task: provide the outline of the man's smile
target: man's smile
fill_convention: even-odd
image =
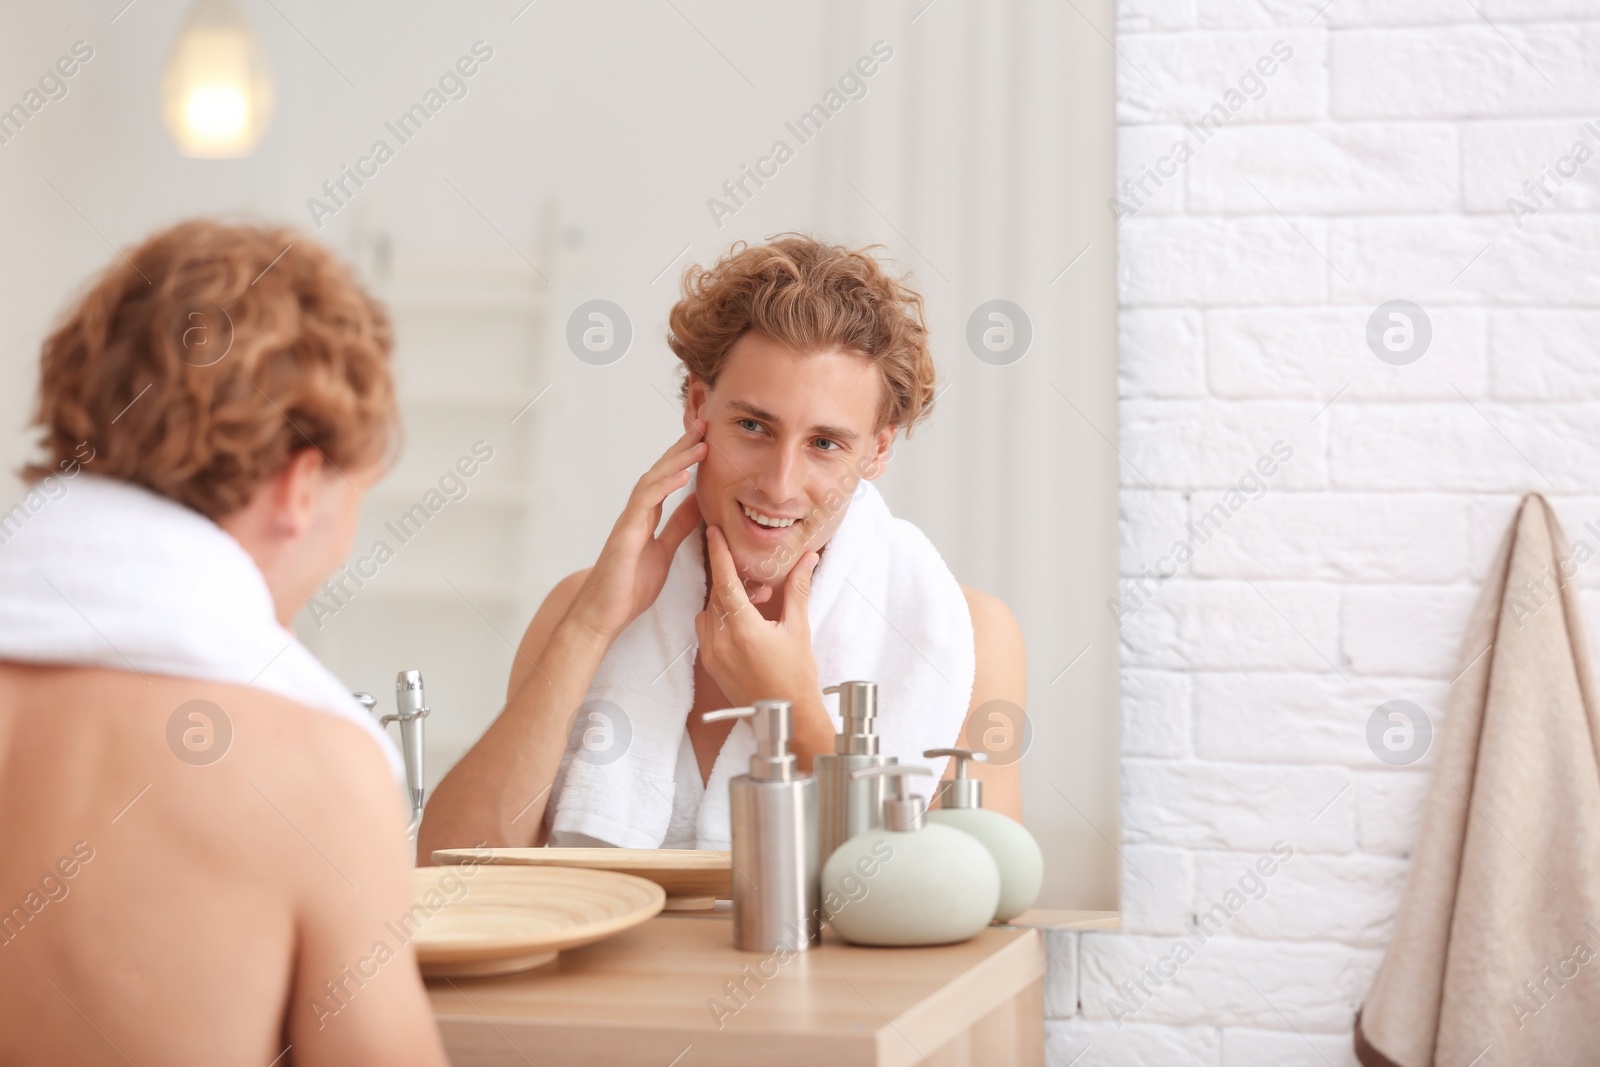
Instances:
[[[741,502],[741,507],[746,517],[753,522],[763,527],[780,528],[787,528],[799,519],[795,517],[783,517],[759,510]]]

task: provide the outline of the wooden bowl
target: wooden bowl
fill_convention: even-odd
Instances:
[[[510,973],[552,962],[561,950],[599,941],[645,921],[662,911],[666,893],[649,880],[608,871],[545,867],[472,865],[415,868],[413,909],[390,926],[413,944],[424,977],[484,976]]]
[[[489,865],[533,866],[545,869],[567,868],[617,872],[647,879],[662,887],[667,895],[666,910],[687,910],[712,907],[717,899],[729,899],[732,894],[732,873],[729,853],[709,850],[594,848],[519,848],[473,849],[440,849],[431,854],[434,864],[479,863]]]

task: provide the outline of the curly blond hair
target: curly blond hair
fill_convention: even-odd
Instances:
[[[316,448],[333,466],[357,468],[386,459],[398,443],[399,422],[390,364],[392,333],[388,315],[325,248],[292,230],[191,219],[155,235],[113,261],[69,311],[43,345],[39,395],[31,424],[40,428],[45,456],[21,469],[30,484],[63,467],[85,441],[93,448],[95,474],[135,483],[216,520],[246,505],[258,488],[305,448]]]
[[[885,386],[875,429],[895,424],[906,431],[930,413],[937,376],[929,347],[921,295],[890,275],[870,253],[878,245],[857,249],[825,244],[800,233],[772,237],[767,244],[753,247],[739,241],[713,267],[690,266],[683,278],[683,296],[670,311],[668,344],[684,365],[683,396],[695,377],[713,387],[733,344],[751,329],[799,351],[841,350],[869,359],[878,368]]]

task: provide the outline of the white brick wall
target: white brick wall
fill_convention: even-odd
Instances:
[[[1354,1065],[1349,1026],[1389,938],[1434,759],[1389,767],[1368,749],[1367,720],[1388,699],[1415,701],[1441,728],[1467,614],[1521,492],[1545,491],[1573,537],[1600,548],[1600,310],[1600,64],[1600,0],[1120,0],[1118,13],[1119,105],[1123,829],[1121,932],[1051,933],[1047,1007],[1051,1065]],[[1406,367],[1380,361],[1366,346],[1366,322],[1378,305],[1399,298],[1421,304],[1434,329],[1430,350]],[[1226,96],[1280,40],[1294,52],[1233,98]],[[1543,177],[1549,193],[1520,221],[1506,205]],[[1594,155],[1556,185],[1550,174],[1581,139]],[[1580,572],[1590,610],[1600,616],[1600,558]],[[1191,124],[1220,102],[1232,117],[1202,141]],[[1294,450],[1268,477],[1251,473],[1279,440]],[[1221,926],[1205,939],[1192,926],[1198,914]],[[1292,857],[1257,868],[1276,843]],[[1188,139],[1193,157],[1176,162],[1175,144]]]

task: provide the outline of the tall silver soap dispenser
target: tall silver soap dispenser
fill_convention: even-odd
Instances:
[[[804,951],[820,942],[819,878],[817,852],[817,780],[799,772],[796,757],[788,750],[792,732],[792,704],[783,700],[757,700],[753,706],[712,711],[701,716],[704,722],[749,718],[757,740],[757,753],[750,758],[750,772],[729,782],[733,878],[732,912],[735,948],[744,951]]]
[[[877,684],[869,681],[848,681],[823,689],[823,694],[838,694],[842,731],[836,735],[834,753],[818,755],[814,761],[819,807],[818,838],[818,864],[824,864],[838,846],[863,831],[882,825],[882,812],[887,782],[882,776],[852,777],[853,770],[897,764],[896,757],[881,754],[875,728]]]
[[[985,753],[956,748],[942,748],[924,751],[925,758],[950,757],[956,761],[954,777],[943,784],[939,795],[941,807],[926,814],[928,819],[966,832],[977,838],[993,855],[1001,877],[1001,893],[994,919],[1006,923],[1030,908],[1040,892],[1043,875],[1043,861],[1040,847],[1027,829],[1006,815],[982,808],[982,782],[969,777],[967,763],[971,760],[986,761]]]

